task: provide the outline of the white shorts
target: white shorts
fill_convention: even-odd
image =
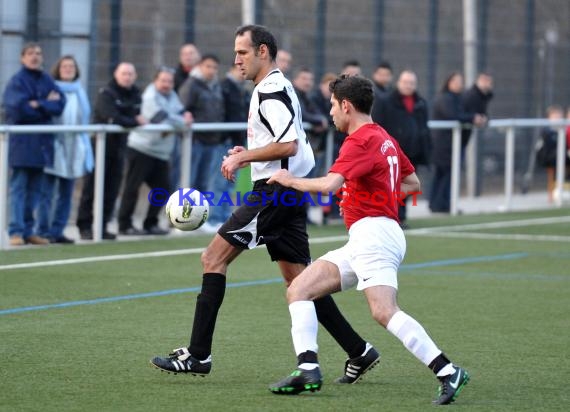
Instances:
[[[362,290],[372,286],[384,285],[393,287],[397,289],[398,285],[397,278],[397,271],[406,251],[406,242],[404,234],[398,223],[392,219],[381,217],[366,217],[353,224],[349,231],[349,239],[346,245],[338,249],[329,252],[319,258],[334,264],[339,268],[341,279],[341,289],[345,290],[357,286],[357,290]]]

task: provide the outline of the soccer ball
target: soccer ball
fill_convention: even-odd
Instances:
[[[192,231],[197,229],[205,223],[209,214],[209,203],[200,192],[194,189],[178,189],[176,192],[172,193],[166,205],[165,211],[170,221],[175,228],[184,231]]]

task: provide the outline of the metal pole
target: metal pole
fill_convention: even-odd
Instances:
[[[104,220],[103,211],[104,184],[105,178],[105,156],[106,136],[106,132],[98,132],[96,135],[95,171],[94,194],[94,213],[93,240],[98,243],[102,240]]]
[[[554,199],[556,207],[562,207],[563,193],[565,172],[566,146],[566,141],[565,128],[561,126],[558,131],[557,138],[557,146],[556,169],[556,177],[555,192],[559,195]]]
[[[384,0],[376,0],[375,15],[374,42],[374,51],[373,55],[374,59],[373,63],[373,67],[376,68],[383,58],[384,34],[385,26],[384,21],[385,11],[385,7]]]
[[[477,65],[477,13],[475,0],[463,0],[464,50],[464,74],[466,87],[470,87],[475,80]],[[477,163],[477,150],[478,138],[477,133],[472,132],[470,144],[467,149],[467,168],[466,172],[467,182],[467,193],[469,197],[474,197],[476,189]]]
[[[534,48],[535,30],[535,4],[534,0],[526,0],[525,37],[525,63],[523,67],[525,79],[524,83],[526,86],[525,88],[528,92],[524,99],[524,116],[530,118],[533,114],[534,91],[535,77],[535,52]]]
[[[99,29],[98,24],[98,20],[99,0],[92,0],[91,7],[91,14],[88,57],[89,55],[89,67],[87,75],[87,95],[94,96],[97,90],[96,85],[96,77],[97,69],[100,63],[96,57],[99,44],[98,41],[99,37],[98,36]]]
[[[28,0],[27,5],[27,17],[26,32],[24,35],[26,41],[39,41],[39,0]]]
[[[243,25],[254,24],[255,22],[255,0],[242,0],[241,6],[242,10],[242,23]]]
[[[505,206],[505,211],[509,211],[511,207],[513,193],[514,175],[514,165],[515,143],[515,130],[514,126],[508,127],[506,132],[505,151]]]
[[[109,70],[111,77],[114,70],[120,61],[121,41],[121,22],[122,0],[111,0],[110,7],[110,51]]]
[[[255,0],[255,23],[261,25],[263,24],[263,20],[264,2],[263,0]]]
[[[428,43],[427,54],[427,98],[429,102],[433,101],[435,95],[436,85],[437,58],[438,34],[438,15],[439,11],[438,8],[439,0],[430,0],[429,7]]]
[[[317,4],[316,22],[315,41],[315,78],[318,83],[324,73],[326,63],[326,24],[327,4],[327,0],[319,0]]]
[[[185,0],[185,20],[184,35],[184,39],[185,43],[194,43],[195,37],[195,0]]]
[[[192,136],[193,132],[190,128],[189,130],[183,133],[181,143],[181,156],[180,163],[181,173],[181,177],[180,188],[191,188],[191,170],[192,148]]]
[[[458,213],[458,201],[460,189],[461,154],[461,124],[458,123],[452,130],[452,148],[451,181],[450,208],[450,212],[452,216],[456,216]]]
[[[8,202],[8,133],[0,133],[0,250],[6,249],[8,244],[6,235]]]
[[[325,156],[325,173],[328,173],[328,171],[332,165],[333,161],[334,139],[335,132],[333,127],[329,127],[326,137]]]
[[[483,71],[487,69],[488,30],[489,12],[489,0],[479,0],[478,18],[479,18],[477,41],[477,65],[478,71]]]

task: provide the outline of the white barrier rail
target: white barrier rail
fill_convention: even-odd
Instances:
[[[85,132],[96,135],[94,217],[94,241],[102,241],[104,167],[106,134],[125,132],[129,131],[117,125],[96,124],[83,126],[41,125],[0,125],[0,251],[7,247],[6,229],[7,225],[8,171],[8,135],[28,133]],[[505,211],[510,210],[514,184],[514,160],[516,140],[515,129],[526,128],[549,127],[558,129],[557,143],[556,190],[562,194],[565,172],[565,128],[570,125],[570,120],[551,121],[547,119],[496,119],[489,122],[487,127],[502,130],[506,132],[505,149]],[[191,160],[191,138],[193,132],[222,131],[242,131],[247,129],[247,123],[196,123],[191,128],[177,129],[167,125],[146,125],[138,130],[158,132],[175,132],[183,133],[181,152],[181,165],[189,165]],[[452,164],[450,213],[457,216],[460,187],[461,155],[461,123],[454,121],[428,121],[429,129],[452,129]],[[327,168],[331,165],[333,160],[334,133],[331,129],[328,134],[325,152],[325,160]],[[190,168],[186,166],[181,168],[181,185],[188,186],[190,182]],[[557,207],[562,207],[562,196],[558,196],[554,202]]]

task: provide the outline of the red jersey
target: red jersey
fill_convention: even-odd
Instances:
[[[375,123],[364,125],[346,138],[340,150],[339,157],[331,167],[330,172],[339,173],[344,177],[345,183],[340,190],[345,223],[347,228],[357,221],[365,217],[372,217],[383,216],[399,221],[398,216],[399,199],[401,199],[400,186],[402,178],[412,174],[415,170],[407,157],[400,148],[398,144],[382,127]]]

